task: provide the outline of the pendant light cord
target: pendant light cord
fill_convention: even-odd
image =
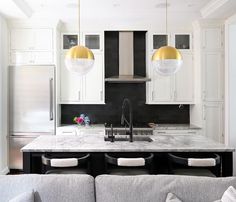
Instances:
[[[168,34],[168,22],[167,24],[168,20],[168,14],[167,16],[168,12],[168,7],[167,9],[168,5],[168,4],[167,0],[166,1],[166,34]]]
[[[80,30],[80,0],[78,0],[78,30],[79,36],[78,45],[82,44],[81,43],[80,39],[81,41]]]

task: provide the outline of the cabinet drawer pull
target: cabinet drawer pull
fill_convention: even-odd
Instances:
[[[80,102],[81,98],[80,91],[78,91],[78,99]]]

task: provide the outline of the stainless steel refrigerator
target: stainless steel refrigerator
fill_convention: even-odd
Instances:
[[[55,135],[55,116],[54,118],[55,110],[55,81],[54,77],[55,73],[55,66],[9,66],[9,123],[10,127],[9,146],[9,165],[10,169],[22,169],[23,167],[21,148],[30,142],[38,136],[43,135]]]

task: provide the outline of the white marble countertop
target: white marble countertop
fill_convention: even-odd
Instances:
[[[82,134],[77,136],[71,135],[61,135],[41,136],[37,138],[33,141],[22,148],[22,152],[233,152],[234,148],[226,146],[223,144],[218,143],[199,135],[155,135],[150,136],[153,140],[153,142],[143,142],[139,141],[133,142],[104,142],[104,134]]]
[[[157,124],[157,126],[152,129],[157,130],[197,130],[201,129],[200,127],[190,124]],[[84,130],[95,129],[104,129],[105,131],[105,127],[104,124],[93,124],[89,126],[81,126],[75,124],[71,125],[63,125],[59,127],[58,128],[76,128],[80,130],[86,129]]]
[[[157,124],[157,126],[153,129],[158,130],[197,130],[201,129],[200,127],[190,124]]]

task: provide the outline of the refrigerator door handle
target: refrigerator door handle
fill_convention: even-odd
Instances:
[[[50,104],[49,108],[50,107],[49,113],[50,113],[49,117],[50,115],[50,120],[51,122],[54,118],[53,109],[53,78],[50,78],[49,83],[50,87],[49,85],[50,91],[49,89],[50,96],[49,94],[50,98],[49,103],[50,101],[49,106]]]

